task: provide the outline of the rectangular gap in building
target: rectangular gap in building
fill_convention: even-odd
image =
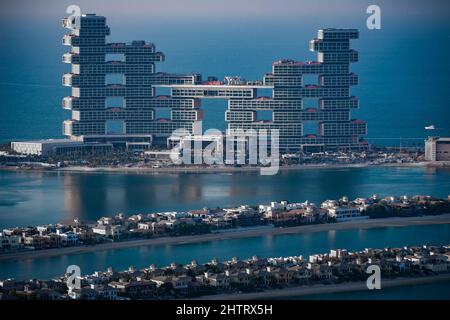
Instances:
[[[118,84],[125,85],[125,75],[122,73],[111,73],[105,75],[105,85]]]
[[[114,61],[118,61],[125,62],[125,55],[122,53],[107,53],[105,56],[105,62]]]
[[[310,85],[318,85],[319,83],[319,76],[315,74],[303,74],[302,77],[303,86]]]
[[[166,119],[170,120],[171,118],[171,108],[154,108],[155,114],[155,119]]]
[[[107,121],[106,122],[106,134],[110,135],[117,134],[124,134],[125,132],[125,121],[121,120],[109,120]]]
[[[225,132],[227,128],[227,124],[224,120],[224,114],[227,109],[228,103],[226,99],[208,98],[202,98],[201,102],[203,114],[202,123],[202,131],[204,132],[209,129],[216,129]]]
[[[318,98],[303,98],[303,109],[308,109],[312,108],[317,109],[319,108],[319,103]]]
[[[272,95],[272,90],[274,89],[269,88],[267,88],[262,89],[257,89],[257,93],[258,97],[270,97],[271,99]]]
[[[319,126],[318,122],[305,121],[307,122],[303,122],[303,135],[309,135],[313,134],[314,135],[318,135],[319,133]]]
[[[273,111],[271,110],[257,110],[256,113],[256,120],[259,121],[273,121]]]
[[[105,102],[105,107],[108,108],[125,108],[125,101],[124,97],[106,97]]]
[[[171,96],[171,88],[169,87],[159,87],[155,89],[157,90],[156,91],[155,95],[160,96]]]

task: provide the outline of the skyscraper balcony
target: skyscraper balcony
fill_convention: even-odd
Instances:
[[[67,74],[63,74],[62,81],[62,85],[65,86],[72,86],[72,74],[66,73]]]
[[[73,134],[72,125],[73,125],[73,121],[71,120],[65,120],[63,123],[63,135],[70,136]]]
[[[72,108],[72,97],[64,97],[62,101],[62,108],[67,110],[71,110]]]
[[[70,53],[64,53],[62,57],[62,62],[65,63],[69,63],[69,64],[73,62],[72,57],[73,55]]]
[[[62,39],[62,44],[67,46],[71,46],[72,44],[72,38],[75,36],[71,35],[64,35]]]
[[[64,17],[62,20],[62,27],[69,29],[73,29],[73,28],[75,25],[75,17]]]

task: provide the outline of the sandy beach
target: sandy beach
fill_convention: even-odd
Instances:
[[[365,282],[348,282],[346,283],[327,285],[317,284],[319,285],[303,286],[294,287],[272,290],[268,290],[261,292],[234,294],[229,294],[204,296],[193,300],[244,300],[267,299],[280,299],[292,297],[299,297],[318,294],[324,294],[348,292],[363,291],[368,290]],[[418,285],[423,284],[450,281],[450,274],[443,274],[438,275],[419,277],[388,279],[381,278],[381,290],[392,287]]]
[[[106,243],[90,246],[81,246],[53,249],[8,253],[0,255],[0,263],[7,261],[46,258],[54,256],[69,255],[108,250],[119,249],[143,246],[184,244],[233,239],[245,238],[269,235],[298,234],[335,230],[364,229],[386,227],[397,227],[417,225],[450,224],[450,214],[443,214],[445,215],[432,216],[397,218],[372,219],[326,224],[307,225],[283,228],[270,228],[238,230],[230,232],[215,233],[191,236],[167,237]]]

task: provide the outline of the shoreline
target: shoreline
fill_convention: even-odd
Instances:
[[[280,235],[299,234],[338,230],[364,229],[390,227],[401,227],[417,225],[425,225],[450,224],[450,214],[444,214],[433,216],[404,217],[358,220],[336,223],[305,225],[293,227],[277,228],[264,228],[230,232],[201,234],[203,235],[171,237],[165,237],[146,239],[112,242],[89,246],[78,246],[62,248],[38,250],[32,251],[24,251],[0,254],[0,263],[10,261],[46,258],[63,255],[69,255],[82,254],[94,252],[130,248],[144,246],[169,245],[176,245],[206,242],[221,240],[226,240],[247,238],[271,235]]]
[[[185,167],[162,167],[158,168],[142,167],[96,167],[74,166],[59,168],[49,168],[43,167],[25,168],[13,166],[1,166],[0,170],[5,171],[32,171],[39,172],[43,171],[48,172],[90,173],[149,173],[153,174],[166,173],[231,173],[258,172],[263,167],[255,166],[249,166],[235,167],[231,166]],[[357,168],[380,167],[415,168],[450,168],[450,162],[423,162],[403,163],[394,163],[374,164],[370,163],[342,164],[313,164],[291,165],[280,166],[278,171],[296,171],[314,169],[346,169]]]
[[[269,299],[295,298],[296,297],[335,293],[368,291],[365,280],[362,282],[347,282],[336,284],[324,285],[320,284],[309,286],[308,285],[287,288],[261,291],[263,292],[240,293],[232,294],[212,295],[195,298],[191,300],[246,300]],[[446,281],[450,281],[450,274],[439,274],[441,275],[426,276],[422,277],[386,279],[381,278],[381,290],[394,287],[426,284]]]

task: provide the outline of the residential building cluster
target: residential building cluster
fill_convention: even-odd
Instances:
[[[450,199],[440,199],[429,196],[388,196],[383,198],[374,195],[367,198],[358,198],[350,200],[345,196],[337,200],[326,200],[319,206],[308,201],[296,203],[291,203],[287,201],[273,202],[267,205],[251,206],[245,205],[229,208],[202,209],[186,211],[174,211],[132,215],[128,216],[122,213],[112,217],[102,217],[95,223],[85,223],[75,219],[71,224],[52,224],[33,227],[25,227],[5,228],[0,234],[0,252],[10,252],[20,250],[34,250],[67,247],[71,246],[96,244],[108,241],[118,241],[128,239],[139,239],[166,236],[193,235],[214,232],[222,232],[233,229],[238,230],[255,227],[292,226],[305,224],[338,222],[374,218],[396,216],[407,216],[450,213]]]
[[[313,254],[308,257],[296,256],[273,258],[259,258],[255,256],[249,259],[241,260],[234,256],[230,261],[219,262],[216,258],[202,265],[194,261],[185,265],[173,263],[166,267],[159,268],[153,264],[141,270],[131,267],[124,271],[118,272],[111,268],[88,275],[78,276],[79,286],[75,288],[68,274],[56,279],[45,281],[40,280],[18,281],[12,279],[0,280],[0,299],[41,299],[45,300],[64,299],[112,300],[123,299],[157,299],[188,298],[205,295],[262,291],[268,289],[283,288],[320,283],[339,283],[351,281],[364,281],[367,277],[366,270],[371,265],[379,266],[383,277],[422,276],[450,272],[450,246],[425,246],[376,249],[367,248],[361,251],[351,252],[345,249],[336,249],[324,254]]]

